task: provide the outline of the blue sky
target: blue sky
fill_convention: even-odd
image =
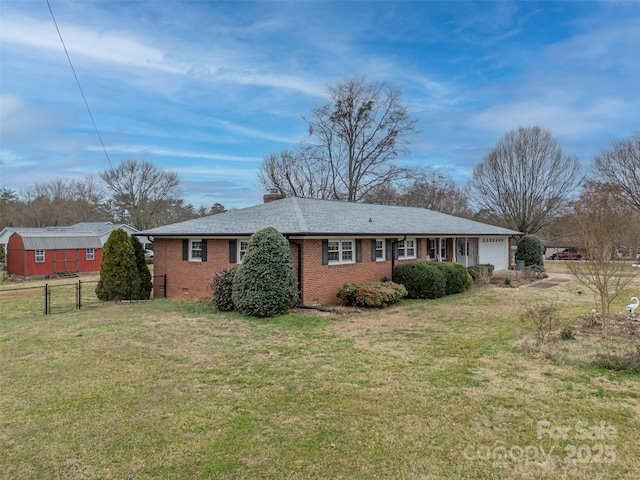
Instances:
[[[183,198],[197,207],[219,202],[230,208],[260,203],[263,193],[256,176],[264,156],[294,147],[307,134],[302,117],[327,100],[326,86],[353,76],[382,81],[402,91],[402,99],[418,122],[419,134],[413,139],[411,155],[398,160],[401,164],[429,166],[465,184],[474,168],[507,130],[536,124],[551,131],[568,153],[578,156],[586,167],[597,153],[640,129],[640,2],[512,2],[322,1],[275,2],[73,1],[49,0],[55,17],[113,166],[126,158],[141,158],[179,174]],[[56,178],[81,179],[109,167],[70,67],[45,0],[0,1],[0,187],[22,192],[28,186]]]

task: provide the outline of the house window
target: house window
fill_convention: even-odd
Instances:
[[[93,248],[87,248],[86,251],[86,260],[94,260],[95,258],[95,249]]]
[[[240,240],[238,243],[238,263],[242,263],[243,258],[246,253],[248,248],[249,242],[248,240]]]
[[[44,263],[45,261],[45,250],[35,250],[35,262],[38,263]]]
[[[437,258],[436,249],[436,239],[428,239],[428,257],[431,259],[435,259]]]
[[[190,246],[189,250],[190,254],[189,259],[191,261],[202,261],[202,240],[190,240]]]
[[[398,243],[398,259],[405,259],[416,258],[415,249],[415,239],[407,239]]]
[[[440,258],[443,262],[444,261],[447,259],[447,244],[446,240],[441,240],[441,245]]]
[[[375,257],[376,261],[384,261],[385,259],[385,240],[383,239],[376,239],[375,248]]]
[[[331,264],[350,263],[354,263],[354,240],[332,240],[328,242],[328,263]]]

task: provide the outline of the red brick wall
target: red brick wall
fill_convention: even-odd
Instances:
[[[391,279],[391,261],[376,262],[371,260],[371,244],[370,239],[362,240],[362,263],[335,265],[322,265],[322,240],[305,240],[303,247],[303,258],[302,305],[333,304],[340,302],[336,295],[340,288],[346,283],[359,283],[380,281],[383,276]]]
[[[391,280],[392,268],[392,260],[380,262],[371,261],[371,239],[362,239],[362,262],[342,265],[322,265],[322,240],[310,240],[296,241],[302,244],[301,251],[303,268],[301,289],[303,305],[332,304],[338,303],[337,293],[344,283],[358,283],[378,281],[384,276]],[[154,275],[167,275],[166,288],[168,298],[207,298],[211,297],[210,284],[214,274],[218,271],[236,265],[229,263],[229,240],[207,239],[207,262],[182,261],[182,239],[156,238],[154,244]],[[294,273],[298,274],[298,247],[292,244],[291,251],[294,262]],[[426,245],[423,239],[419,239],[422,244],[420,261],[426,259]],[[154,290],[154,296],[161,296],[162,292]],[[161,282],[155,282],[156,289],[160,287]],[[395,264],[404,263],[397,259]]]

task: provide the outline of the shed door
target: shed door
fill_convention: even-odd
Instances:
[[[54,250],[54,273],[58,274],[59,273],[78,272],[78,263],[79,259],[77,250]]]

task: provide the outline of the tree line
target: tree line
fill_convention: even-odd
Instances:
[[[226,211],[222,204],[216,203],[208,208],[204,206],[196,208],[179,197],[179,179],[176,172],[164,170],[145,160],[124,159],[117,168],[100,172],[98,180],[90,176],[82,180],[55,179],[44,183],[36,183],[20,194],[10,189],[0,189],[0,227],[39,227],[72,225],[79,222],[108,221],[127,224],[141,230]]]

